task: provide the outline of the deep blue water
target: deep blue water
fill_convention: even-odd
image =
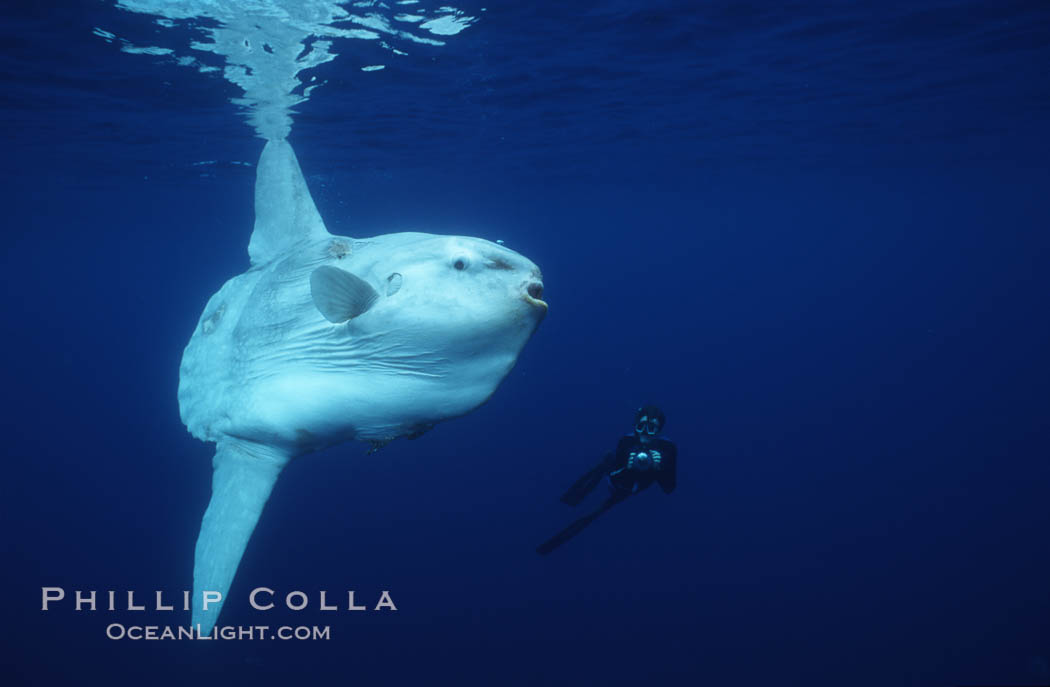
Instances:
[[[212,448],[192,438],[180,423],[176,395],[180,355],[209,295],[246,266],[254,169],[261,145],[229,99],[237,91],[223,80],[119,50],[91,33],[98,26],[146,43],[157,30],[145,19],[94,1],[8,10],[0,26],[5,389],[4,684],[308,684],[1029,685],[1050,683],[1050,237],[1050,7],[1044,2],[619,2],[458,3],[483,19],[442,48],[423,49],[380,72],[362,73],[373,48],[351,44],[315,73],[328,81],[300,110],[291,139],[330,231],[359,237],[409,229],[500,238],[542,266],[550,313],[493,399],[476,412],[368,457],[358,443],[294,461],[279,481],[241,564],[222,622],[331,625],[329,642],[116,642],[104,638],[107,623],[186,622],[180,613],[40,611],[40,589],[188,590],[197,528],[209,497]],[[669,497],[654,489],[613,509],[565,547],[542,559],[532,549],[576,516],[556,497],[630,428],[634,408],[648,400],[662,405],[679,452],[678,489]],[[398,613],[253,612],[244,600],[249,589],[261,586],[371,599],[390,589]]]

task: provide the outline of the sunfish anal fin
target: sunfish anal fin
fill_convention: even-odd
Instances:
[[[203,635],[209,634],[214,626],[227,595],[245,548],[281,470],[288,461],[288,456],[272,448],[240,440],[224,440],[219,442],[213,462],[214,469],[211,500],[203,518],[195,550],[192,625]],[[221,594],[221,601],[209,603],[206,611],[203,606],[205,592]]]
[[[313,271],[310,278],[311,295],[315,306],[326,319],[333,323],[341,323],[358,316],[367,311],[375,303],[379,296],[373,287],[353,273],[330,266],[322,266]]]
[[[255,190],[255,223],[248,249],[252,265],[264,264],[278,256],[285,255],[300,242],[316,240],[330,236],[314,203],[295,155],[288,140],[268,140],[258,163]]]

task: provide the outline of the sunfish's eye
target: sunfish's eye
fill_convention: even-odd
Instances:
[[[469,266],[469,262],[467,258],[461,257],[457,258],[453,264],[453,266],[456,270],[461,271],[465,270]]]

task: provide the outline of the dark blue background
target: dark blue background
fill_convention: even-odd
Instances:
[[[1050,373],[1048,124],[1050,120],[1050,11],[1043,2],[621,2],[459,3],[483,19],[443,48],[416,47],[400,61],[365,44],[336,46],[342,56],[316,71],[327,83],[300,109],[292,139],[329,230],[358,237],[409,229],[502,239],[543,267],[550,314],[493,400],[474,413],[366,458],[364,445],[347,445],[293,462],[282,476],[245,555],[222,620],[232,624],[329,624],[329,642],[112,642],[103,637],[106,623],[183,623],[185,614],[39,611],[40,587],[178,592],[191,584],[193,544],[209,496],[211,447],[190,438],[179,421],[176,392],[180,354],[209,295],[246,266],[254,168],[261,145],[228,102],[233,86],[154,58],[124,54],[90,32],[96,25],[142,44],[186,45],[190,37],[95,1],[6,12],[0,37],[3,173],[4,533],[4,684],[320,683],[850,685],[1040,684],[1050,682]],[[636,406],[660,402],[680,454],[678,490],[669,498],[654,490],[616,508],[556,554],[540,559],[532,548],[575,516],[556,497],[628,429]],[[259,585],[375,600],[389,588],[398,613],[251,612],[245,595]],[[384,72],[357,70],[383,60]]]

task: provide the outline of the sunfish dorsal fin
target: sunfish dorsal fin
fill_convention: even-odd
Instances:
[[[252,265],[263,264],[286,252],[300,242],[322,239],[329,235],[313,201],[294,152],[287,140],[270,140],[265,145],[258,164],[255,191],[255,222],[248,249]]]

